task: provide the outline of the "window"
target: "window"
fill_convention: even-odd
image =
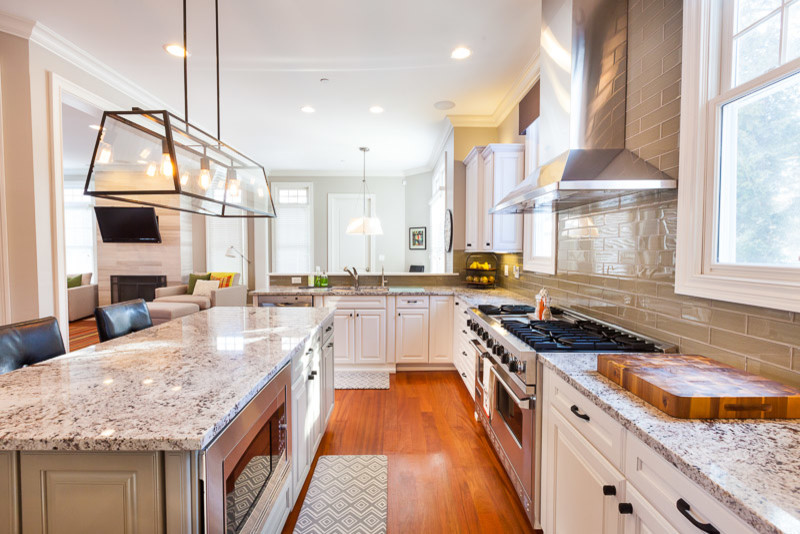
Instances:
[[[523,231],[523,270],[551,274],[556,274],[556,244],[557,214],[549,211],[537,211],[524,214]],[[525,150],[526,176],[535,171],[538,166],[538,129],[539,123],[537,118],[526,130]]]
[[[686,23],[684,49],[707,49],[710,53],[684,57],[678,240],[676,290],[681,293],[725,300],[746,301],[770,307],[800,311],[800,232],[800,100],[800,0],[742,0],[692,5],[684,19]]]
[[[207,271],[216,272],[232,272],[241,273],[239,284],[247,285],[248,275],[248,261],[244,258],[249,258],[247,246],[247,219],[241,218],[224,218],[208,216],[206,220],[206,265]],[[228,256],[227,253],[230,247],[234,248],[233,257]]]
[[[312,265],[313,259],[313,211],[311,199],[312,185],[308,183],[273,183],[272,185],[276,201],[277,218],[272,221],[273,234],[272,238],[273,246],[273,272],[280,273],[309,273],[313,271]]]
[[[97,281],[96,264],[96,238],[92,197],[83,195],[84,181],[64,180],[64,227],[67,274],[93,273],[93,279]]]
[[[431,199],[429,203],[431,227],[430,232],[427,238],[430,244],[431,258],[431,273],[444,273],[446,266],[446,256],[444,238],[444,228],[446,208],[445,204],[446,198],[446,179],[445,164],[443,160],[434,172],[432,180],[432,192]]]

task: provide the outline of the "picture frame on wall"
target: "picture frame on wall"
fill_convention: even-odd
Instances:
[[[426,232],[426,227],[409,227],[409,250],[426,250],[427,245]]]

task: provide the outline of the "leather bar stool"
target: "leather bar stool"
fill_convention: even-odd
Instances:
[[[65,348],[56,318],[52,317],[0,326],[0,375],[26,366],[42,362],[61,355],[65,355]]]
[[[152,321],[146,303],[142,298],[124,302],[96,308],[95,315],[100,341],[107,341],[134,332],[139,331],[152,326]]]

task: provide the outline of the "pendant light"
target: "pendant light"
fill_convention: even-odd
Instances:
[[[356,217],[351,219],[346,230],[346,234],[355,235],[382,235],[383,232],[380,220],[376,217],[367,216],[367,210],[366,206],[367,198],[366,169],[366,154],[370,149],[367,147],[359,147],[363,154],[363,170],[362,181],[363,209],[361,217]]]
[[[137,108],[127,111],[104,111],[83,194],[119,201],[220,217],[277,217],[265,168],[261,165],[220,140],[219,14],[218,0],[215,0],[216,38],[216,75],[217,133],[215,137],[188,122],[188,54],[183,54],[184,96],[184,119],[166,110],[145,110]],[[183,49],[187,50],[186,0],[183,0]]]

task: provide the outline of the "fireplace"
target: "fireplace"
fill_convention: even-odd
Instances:
[[[167,284],[166,275],[112,275],[110,278],[111,302],[114,303],[141,298],[147,301],[153,301],[155,298],[155,289],[161,287],[166,287]]]

